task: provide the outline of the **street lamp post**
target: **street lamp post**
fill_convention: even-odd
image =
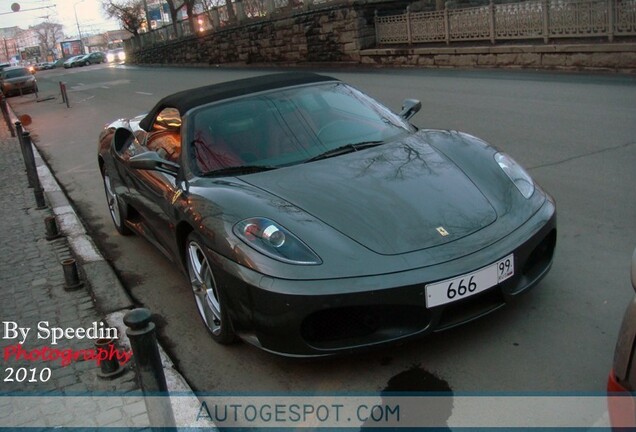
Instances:
[[[85,52],[84,45],[82,40],[82,36],[78,19],[76,7],[78,4],[83,2],[86,0],[81,0],[79,1],[74,3],[74,11],[77,28],[79,37],[80,43],[81,54],[85,54]]]

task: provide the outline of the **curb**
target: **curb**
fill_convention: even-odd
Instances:
[[[65,236],[75,258],[79,261],[96,308],[105,315],[104,319],[111,327],[116,327],[120,336],[118,343],[127,350],[131,348],[126,332],[127,327],[122,321],[127,311],[135,307],[134,303],[117,277],[114,271],[102,255],[85,229],[77,214],[50,169],[41,156],[36,146],[32,144],[38,175],[50,208],[56,216],[61,234]],[[175,368],[173,362],[166,353],[162,346],[158,343],[162,363],[169,393],[178,394],[179,397],[170,397],[176,425],[195,426],[204,430],[217,430],[216,425],[211,421],[204,419],[183,418],[183,413],[198,412],[201,405],[194,392],[183,377]],[[12,124],[19,120],[13,111],[11,106],[7,104]]]

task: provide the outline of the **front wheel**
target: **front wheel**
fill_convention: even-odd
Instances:
[[[118,232],[123,235],[128,235],[133,232],[125,225],[125,214],[123,209],[123,205],[119,197],[116,193],[112,185],[111,179],[107,172],[103,172],[103,180],[109,211],[115,227]]]
[[[225,302],[223,292],[218,285],[211,266],[206,254],[200,236],[192,232],[188,237],[185,251],[188,273],[198,312],[216,342],[222,344],[230,344],[236,340]]]

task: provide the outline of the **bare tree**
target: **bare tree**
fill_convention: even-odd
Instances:
[[[191,33],[194,34],[196,30],[196,25],[194,21],[193,11],[195,4],[199,0],[166,0],[168,5],[175,34],[180,35],[179,29],[177,25],[177,16],[179,11],[185,7],[188,18],[189,25],[191,30]]]
[[[194,14],[193,12],[195,4],[198,0],[183,0],[183,5],[185,6],[188,19],[191,30],[191,34],[195,34],[196,32],[196,26]]]
[[[202,4],[204,9],[207,13],[209,17],[210,21],[212,21],[212,16],[211,12],[213,8],[218,10],[224,6],[227,14],[227,22],[232,23],[236,23],[237,19],[234,9],[234,7],[231,0],[202,0]],[[224,21],[223,17],[221,16],[222,21]]]
[[[233,24],[237,22],[237,17],[231,0],[225,0],[225,1],[228,17],[229,22]]]
[[[29,28],[37,33],[41,50],[44,56],[53,55],[54,51],[59,41],[64,40],[63,25],[48,21],[45,21]]]
[[[136,37],[139,35],[139,31],[146,22],[143,3],[143,0],[103,0],[102,5],[104,10],[109,17],[115,18],[119,21],[123,28],[131,33]]]
[[[177,15],[183,4],[179,5],[175,4],[177,0],[166,0],[167,4],[168,4],[171,22],[176,36],[180,36],[180,35],[177,23]]]

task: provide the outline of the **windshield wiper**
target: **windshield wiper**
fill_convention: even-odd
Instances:
[[[344,145],[324,152],[308,159],[303,163],[306,163],[314,161],[328,158],[372,147],[385,143],[383,140],[376,140],[374,141],[366,141]]]
[[[276,169],[278,168],[276,166],[264,165],[242,165],[240,166],[235,166],[222,168],[210,171],[202,174],[203,177],[220,176],[227,175],[244,174],[248,174],[261,172]]]

